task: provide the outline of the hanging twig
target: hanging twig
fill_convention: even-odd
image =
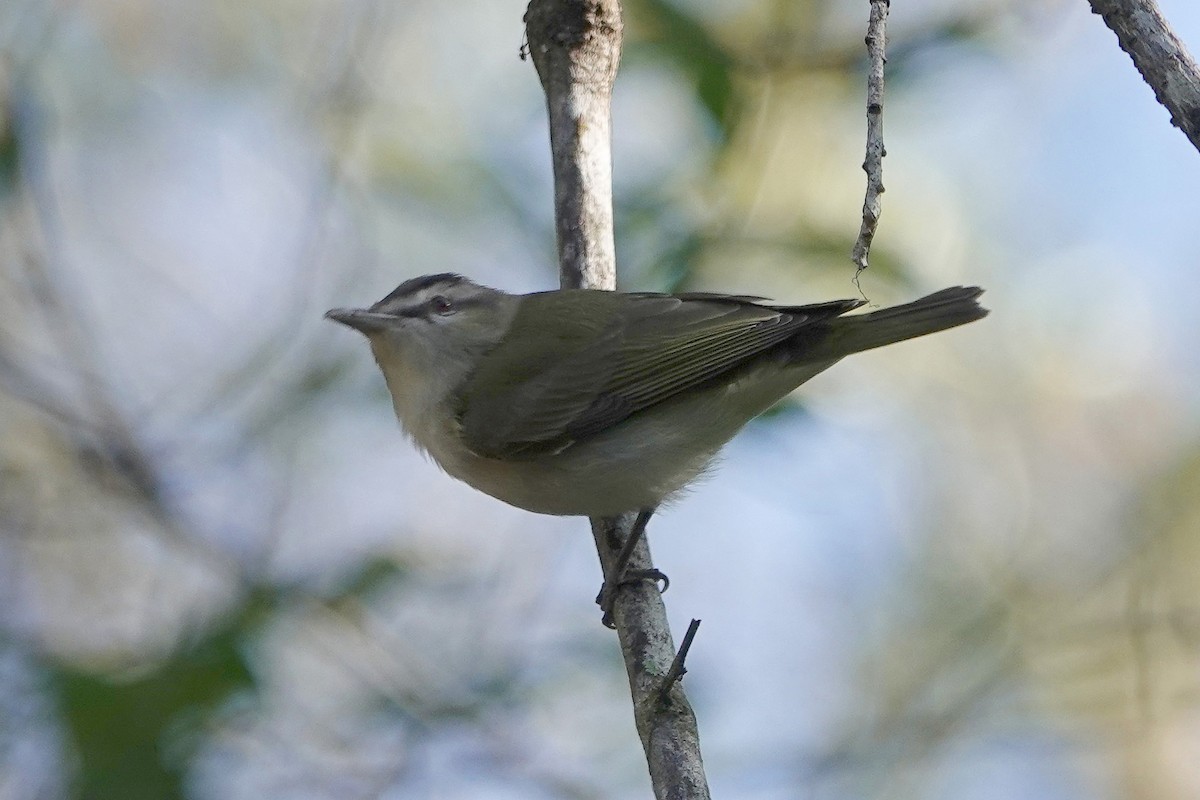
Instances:
[[[881,214],[881,195],[885,191],[882,180],[882,160],[886,153],[883,137],[883,118],[884,66],[886,62],[886,25],[890,2],[886,0],[870,0],[870,16],[865,40],[869,58],[869,67],[867,85],[867,132],[865,158],[862,165],[867,177],[860,230],[852,250],[851,257],[859,272],[867,268],[869,253]]]

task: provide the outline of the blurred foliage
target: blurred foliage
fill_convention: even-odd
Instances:
[[[183,777],[207,722],[216,709],[236,694],[252,688],[252,678],[238,648],[249,628],[241,617],[226,627],[206,632],[205,638],[194,647],[185,647],[160,666],[139,677],[124,679],[72,668],[70,664],[51,666],[48,670],[66,724],[79,757],[77,796],[84,798],[128,798],[132,800],[165,800],[184,797]]]
[[[17,172],[19,161],[19,145],[11,110],[0,105],[0,196],[7,195],[13,191],[17,182]]]
[[[714,39],[700,19],[687,13],[684,7],[666,0],[643,0],[627,4],[627,13],[633,15],[642,37],[632,42],[623,57],[635,66],[641,58],[656,62],[666,61],[688,76],[692,91],[722,132],[722,139],[727,139],[732,128],[736,126],[738,113],[734,104],[739,99],[734,90],[734,64],[730,54]]]
[[[642,778],[615,648],[553,588],[563,557],[528,529],[540,524],[473,509],[417,478],[417,465],[370,459],[403,446],[368,358],[316,324],[331,297],[368,296],[398,274],[469,268],[540,286],[554,274],[548,163],[535,77],[515,56],[519,11],[492,4],[181,3],[16,1],[0,7],[0,627],[39,672],[35,688],[66,746],[37,745],[25,716],[0,714],[0,799],[43,798],[50,774],[82,799],[435,796],[612,797]],[[936,376],[914,355],[864,392],[924,432],[905,445],[923,457],[898,469],[908,477],[861,527],[890,524],[885,576],[867,590],[839,550],[827,585],[783,616],[841,620],[849,628],[820,702],[789,704],[793,657],[751,652],[754,677],[779,663],[788,678],[761,708],[821,728],[821,742],[714,734],[717,767],[736,788],[833,786],[835,797],[964,797],[940,784],[971,744],[1021,737],[1043,752],[1094,745],[1110,755],[1105,796],[1180,798],[1194,785],[1176,753],[1193,738],[1198,695],[1200,475],[1196,425],[1153,381],[1103,395],[1055,366],[1057,353],[1027,339],[1033,328],[1060,347],[1079,340],[1013,304],[985,356],[938,350]],[[617,177],[618,245],[628,288],[749,289],[782,296],[844,294],[861,193],[862,33],[831,0],[716,3],[628,0],[624,81],[639,88],[616,132],[629,131]],[[977,280],[979,238],[932,179],[917,210],[884,203],[887,231],[871,254],[872,293],[883,300],[934,281]],[[1053,13],[1032,2],[980,2],[926,9],[923,24],[892,29],[889,91],[899,95],[931,52],[1003,50],[996,42],[1025,35],[1020,16]],[[763,426],[816,425],[829,402],[779,406]],[[756,688],[714,686],[694,667],[702,704]],[[867,487],[821,486],[859,515]],[[1106,374],[1143,361],[1102,352]],[[819,495],[809,513],[839,531]],[[813,468],[815,477],[838,474],[830,454]],[[1064,776],[1086,771],[1067,756],[1056,767]],[[732,562],[726,537],[707,553]],[[851,427],[857,406],[827,428]],[[836,595],[853,584],[869,602]]]

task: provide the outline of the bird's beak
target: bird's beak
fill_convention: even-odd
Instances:
[[[337,308],[326,312],[325,317],[338,322],[368,335],[396,325],[397,319],[394,315],[373,312],[365,309]]]

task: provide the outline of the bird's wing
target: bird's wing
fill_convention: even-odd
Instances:
[[[859,301],[842,301],[811,306],[779,307],[759,305],[750,298],[715,296],[596,293],[585,303],[571,303],[558,292],[526,296],[508,333],[461,392],[461,431],[468,446],[479,455],[501,459],[519,459],[561,449],[604,430],[635,413],[722,374],[791,337],[806,324],[838,315],[859,305]]]

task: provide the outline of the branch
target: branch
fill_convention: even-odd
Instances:
[[[1117,36],[1121,48],[1130,55],[1137,69],[1153,90],[1157,99],[1170,113],[1172,123],[1186,135],[1196,149],[1200,152],[1200,70],[1183,43],[1173,32],[1153,0],[1089,0],[1093,12],[1100,15]]]
[[[561,287],[616,289],[615,249],[613,232],[611,174],[611,93],[620,57],[622,27],[619,0],[531,0],[525,17],[528,48],[547,98],[555,190],[555,212]]]
[[[616,289],[616,277],[611,180],[611,93],[620,57],[622,24],[619,0],[531,0],[525,16],[528,47],[547,98],[555,187],[555,214],[562,288],[578,287]],[[640,581],[621,589],[612,609],[632,694],[635,721],[644,749],[655,796],[661,800],[708,800],[709,792],[704,775],[695,716],[677,680],[672,681],[664,703],[658,696],[676,655],[663,602],[655,583]],[[592,519],[592,529],[604,575],[610,575],[636,516],[631,514],[615,519]],[[648,544],[642,536],[628,564],[630,570],[653,570]]]
[[[850,256],[860,272],[867,268],[869,251],[876,231],[881,211],[881,195],[885,191],[882,181],[882,160],[886,153],[884,144],[882,119],[886,38],[886,25],[890,2],[886,0],[870,0],[871,6],[867,34],[865,40],[870,61],[867,85],[867,131],[866,150],[863,166],[867,179],[860,230]]]
[[[614,618],[630,685],[636,726],[643,745],[655,795],[660,800],[709,800],[709,792],[703,768],[696,719],[681,685],[671,669],[677,658],[662,597],[654,582],[639,581],[623,587],[615,599]],[[592,519],[592,528],[604,573],[610,574],[622,544],[632,526],[632,514],[616,519]],[[647,541],[643,534],[629,564],[630,570],[653,569]]]

